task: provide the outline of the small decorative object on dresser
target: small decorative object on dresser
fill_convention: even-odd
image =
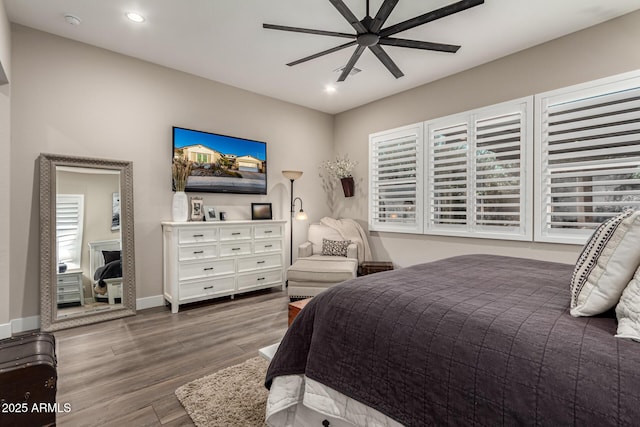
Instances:
[[[252,220],[272,220],[272,203],[251,203],[251,212]]]
[[[377,273],[379,272],[393,270],[394,268],[393,263],[389,261],[365,261],[360,265],[358,275],[361,276]]]
[[[205,221],[216,221],[219,219],[218,216],[216,209],[212,206],[204,206],[204,217]]]
[[[232,296],[239,293],[272,287],[281,287],[284,291],[284,226],[286,221],[271,220],[257,223],[250,221],[239,221],[187,223],[163,222],[163,250],[164,298],[171,304],[172,312],[177,313],[180,304],[193,302],[225,296]]]
[[[173,188],[175,191],[173,198],[172,211],[172,217],[174,222],[182,222],[187,221],[189,213],[189,202],[185,192],[186,184],[192,168],[192,162],[182,159],[174,158],[172,164],[172,174]]]
[[[189,200],[190,210],[189,217],[189,221],[202,221],[204,216],[204,208],[203,199],[200,197],[190,197]]]

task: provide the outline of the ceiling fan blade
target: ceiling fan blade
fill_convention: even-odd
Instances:
[[[460,49],[461,45],[454,45],[421,41],[395,38],[382,38],[377,42],[382,45],[410,48],[443,52],[456,53]]]
[[[377,33],[382,27],[397,4],[399,0],[385,0],[381,6],[371,24],[370,32]]]
[[[263,28],[284,31],[303,33],[310,34],[331,36],[356,39],[356,35],[352,34],[336,32],[303,28],[295,27],[284,26],[280,25],[270,24],[263,23]]]
[[[297,65],[304,62],[320,57],[327,54],[332,53],[351,46],[355,45],[357,41],[353,41],[335,47],[300,59],[286,64],[286,65],[291,66]]]
[[[367,30],[364,26],[347,7],[342,0],[329,0],[330,2],[349,23],[356,30],[358,34],[362,34],[367,32]]]
[[[380,37],[386,37],[424,24],[459,12],[484,3],[484,0],[463,0],[458,2],[427,13],[416,17],[391,26],[384,29],[379,33]]]
[[[356,49],[346,65],[343,70],[337,81],[340,82],[344,81],[347,77],[355,65],[359,58],[362,54],[366,46],[358,45]]]
[[[369,48],[376,56],[394,76],[396,79],[405,75],[402,72],[388,55],[379,45],[369,46]]]

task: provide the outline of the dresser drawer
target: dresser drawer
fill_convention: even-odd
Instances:
[[[266,240],[264,241],[256,241],[254,244],[254,253],[259,254],[257,253],[274,252],[282,252],[282,244],[280,240],[274,240],[272,241]]]
[[[79,294],[81,290],[80,284],[68,284],[64,285],[58,285],[57,288],[57,293],[60,297],[60,295],[75,294]]]
[[[220,241],[238,240],[251,239],[251,228],[248,226],[240,226],[238,227],[222,227],[220,230]]]
[[[282,236],[282,226],[275,224],[271,225],[256,225],[254,228],[254,239],[272,238],[276,238]]]
[[[226,277],[224,278],[220,278],[196,281],[180,285],[180,300],[211,295],[233,292],[235,288],[235,277]]]
[[[178,238],[179,244],[183,244],[205,242],[213,242],[217,241],[217,229],[209,227],[207,228],[194,228],[180,229]]]
[[[178,255],[179,261],[202,259],[215,258],[217,255],[217,245],[211,244],[205,244],[207,245],[202,245],[186,246],[180,247],[178,251]]]
[[[222,244],[220,247],[220,256],[225,257],[243,255],[247,255],[251,254],[251,242],[236,242],[229,244]]]
[[[57,303],[59,304],[64,303],[81,302],[80,295],[79,293],[75,292],[76,293],[62,294],[58,293],[57,298]]]
[[[257,257],[244,258],[238,259],[238,272],[244,272],[279,267],[282,265],[282,257],[278,254],[273,254],[271,255],[265,255]]]
[[[275,270],[238,275],[238,290],[248,290],[268,285],[282,282],[282,269],[277,269]]]
[[[79,286],[81,282],[81,273],[73,273],[69,274],[59,275],[58,274],[57,281],[58,286],[67,285],[75,285]]]
[[[235,273],[235,260],[231,259],[226,260],[205,261],[197,262],[181,262],[178,267],[179,271],[179,281],[203,278]]]

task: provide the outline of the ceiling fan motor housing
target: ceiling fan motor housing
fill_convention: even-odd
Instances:
[[[357,36],[356,40],[357,40],[358,45],[367,47],[377,45],[379,40],[379,35],[371,33],[365,33]]]

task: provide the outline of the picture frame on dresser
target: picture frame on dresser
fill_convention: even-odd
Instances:
[[[204,203],[202,197],[189,197],[189,221],[203,221],[204,213]]]
[[[206,205],[204,207],[204,217],[205,221],[218,221],[219,217],[215,207]]]
[[[272,203],[251,203],[251,216],[252,220],[273,220],[272,213]]]

